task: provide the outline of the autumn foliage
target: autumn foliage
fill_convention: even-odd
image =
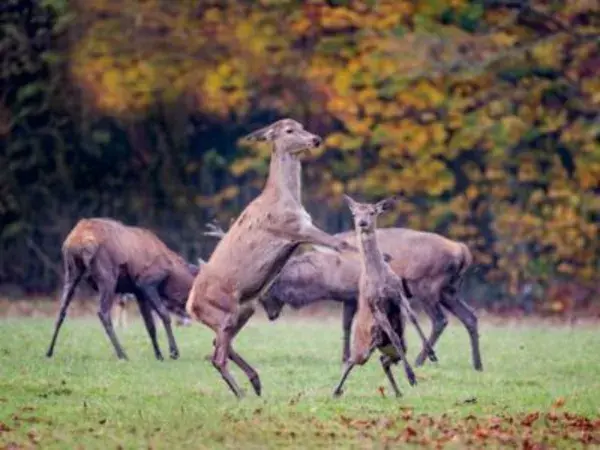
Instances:
[[[292,116],[326,137],[326,144],[306,165],[306,200],[317,221],[331,232],[351,226],[340,199],[343,191],[368,199],[399,192],[404,200],[388,223],[439,232],[467,243],[474,252],[481,279],[515,296],[529,280],[539,283],[565,278],[590,287],[598,282],[600,202],[600,13],[596,1],[580,0],[565,2],[494,0],[393,0],[129,1],[5,0],[0,8],[2,67],[0,74],[0,192],[1,240],[0,282],[25,283],[43,290],[53,287],[57,277],[48,261],[56,261],[61,238],[80,215],[111,215],[136,224],[154,227],[169,244],[191,257],[205,251],[198,233],[205,220],[216,215],[224,221],[238,213],[261,185],[267,168],[268,148],[242,148],[236,138],[273,118]],[[15,258],[35,261],[14,268]]]

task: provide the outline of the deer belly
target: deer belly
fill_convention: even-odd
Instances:
[[[389,344],[379,347],[379,351],[383,354],[390,357],[394,359],[398,357],[397,353],[394,347],[390,342]]]

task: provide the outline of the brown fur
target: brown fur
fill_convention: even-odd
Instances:
[[[391,200],[385,200],[376,204],[359,203],[345,196],[353,215],[361,258],[361,269],[359,283],[358,311],[353,320],[351,352],[340,381],[334,392],[334,396],[341,396],[343,384],[354,366],[365,364],[376,347],[381,353],[381,361],[382,367],[396,395],[401,395],[389,366],[401,360],[411,385],[416,385],[416,379],[413,371],[406,358],[406,345],[404,341],[405,323],[402,310],[407,302],[402,293],[402,281],[385,262],[378,243],[375,231],[377,216],[391,207]]]
[[[143,318],[154,348],[156,357],[162,360],[162,355],[158,346],[152,311],[156,312],[162,320],[167,332],[171,357],[176,359],[179,353],[171,329],[169,311],[181,316],[186,316],[185,302],[198,268],[186,263],[182,257],[168,248],[153,232],[142,228],[128,226],[115,220],[104,218],[81,219],[65,239],[62,248],[65,271],[65,279],[60,309],[54,333],[47,355],[52,356],[56,339],[77,285],[83,279],[94,289],[100,293],[100,306],[98,315],[120,359],[127,359],[125,354],[117,339],[112,325],[111,310],[118,294],[130,293],[135,295]]]
[[[482,366],[479,351],[477,317],[471,309],[458,295],[465,273],[472,264],[472,256],[466,245],[432,233],[400,228],[376,229],[377,242],[391,257],[389,264],[393,271],[405,281],[407,291],[422,304],[424,310],[432,322],[432,336],[428,339],[429,345],[433,346],[447,324],[445,310],[449,311],[465,325],[471,339],[474,366],[479,370]],[[319,301],[333,300],[343,302],[343,326],[344,332],[343,361],[348,360],[352,319],[356,311],[360,270],[360,261],[353,253],[334,254],[309,250],[301,255],[294,256],[284,268],[279,278],[260,300],[270,320],[276,320],[285,304],[297,309]],[[356,244],[356,233],[344,232],[334,235]],[[417,359],[417,365],[421,365],[427,355],[423,350]]]
[[[290,119],[284,119],[251,134],[250,139],[274,142],[268,178],[264,190],[244,210],[221,240],[195,280],[186,307],[189,314],[209,327],[216,333],[215,346],[212,362],[235,395],[239,397],[243,394],[227,368],[227,360],[231,359],[246,373],[256,393],[260,396],[261,386],[258,374],[231,346],[231,341],[254,313],[254,302],[273,282],[292,254],[301,243],[310,243],[326,246],[339,251],[352,246],[327,234],[314,226],[310,216],[300,202],[300,168],[299,153],[320,144],[320,138],[304,130],[301,124]]]
[[[458,295],[462,281],[473,260],[471,253],[465,244],[448,239],[435,233],[399,228],[376,229],[377,240],[390,256],[390,266],[396,274],[401,277],[409,293],[421,302],[424,310],[432,322],[432,332],[427,344],[432,348],[448,323],[444,310],[450,311],[464,324],[470,336],[474,367],[478,370],[482,369],[479,346],[477,317],[472,310]],[[357,309],[358,283],[360,272],[360,258],[355,254],[349,253],[339,254],[311,250],[292,257],[282,270],[281,274],[260,300],[270,320],[277,320],[285,304],[297,309],[319,301],[333,300],[343,302],[343,326],[344,334],[342,359],[345,363],[349,358],[352,321]],[[205,235],[221,238],[225,233],[217,224],[209,224]],[[333,235],[354,244],[356,243],[356,232],[350,231]],[[416,365],[422,365],[427,355],[425,344],[416,361]]]

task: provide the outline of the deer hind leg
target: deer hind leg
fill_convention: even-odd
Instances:
[[[233,349],[232,345],[230,345],[229,352],[229,359],[232,361],[242,369],[248,378],[257,396],[261,396],[261,382],[258,374],[252,366]],[[232,331],[232,340],[237,334],[245,325],[255,312],[254,306],[249,303],[241,307],[241,312],[239,313],[237,321]]]
[[[482,371],[483,367],[480,354],[479,342],[478,321],[477,317],[473,310],[468,305],[455,295],[443,293],[441,303],[446,308],[456,316],[463,324],[467,330],[470,338],[471,344],[473,365],[475,370]]]
[[[409,383],[413,386],[417,384],[417,381],[413,369],[407,361],[402,341],[393,329],[386,314],[377,307],[375,307],[373,313],[376,323],[388,337],[392,344],[397,354],[402,361]]]
[[[98,312],[98,316],[114,348],[118,358],[126,360],[128,359],[116,336],[112,322],[111,314],[112,306],[113,305],[115,296],[114,287],[106,286],[102,286],[100,292],[100,307]]]
[[[74,261],[65,262],[65,281],[61,298],[60,309],[55,324],[53,335],[48,349],[46,355],[49,359],[53,354],[59,332],[66,317],[67,310],[72,300],[75,290],[81,279],[84,273],[84,269],[77,266]]]
[[[214,341],[214,351],[212,359],[213,366],[218,370],[222,377],[236,397],[241,398],[243,397],[243,392],[238,385],[228,369],[227,364],[228,359],[230,359],[230,351],[233,331],[237,322],[237,314],[233,313],[230,313],[225,316],[225,319],[218,329],[216,337]]]
[[[426,312],[430,319],[432,324],[431,334],[428,340],[428,344],[432,349],[448,324],[448,320],[443,310],[437,302],[434,304],[430,304],[426,302],[423,302],[425,312]],[[415,363],[416,366],[422,366],[424,363],[427,355],[425,346],[418,356]]]
[[[396,397],[400,397],[401,393],[398,387],[392,372],[391,370],[391,366],[395,361],[387,355],[380,355],[380,361],[385,374],[388,379],[394,393]]]
[[[164,359],[159,346],[157,339],[156,328],[153,316],[152,315],[152,309],[147,301],[140,293],[136,293],[135,297],[143,320],[147,331],[151,340],[155,355],[156,359],[161,361]]]

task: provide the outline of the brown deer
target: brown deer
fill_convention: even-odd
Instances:
[[[298,156],[303,152],[320,145],[321,138],[306,131],[301,124],[291,119],[282,119],[245,137],[252,141],[267,141],[273,143],[269,173],[264,189],[243,211],[217,245],[209,259],[195,279],[186,307],[189,314],[213,330],[215,334],[212,362],[233,393],[239,398],[244,395],[230,373],[227,364],[229,358],[242,369],[249,379],[257,396],[261,394],[261,383],[257,372],[233,349],[232,340],[253,314],[255,300],[270,286],[292,254],[301,243],[308,243],[328,247],[337,251],[348,250],[357,251],[355,247],[326,233],[313,225],[312,220],[300,201],[301,177],[301,163]]]
[[[448,320],[444,310],[451,312],[463,323],[470,337],[473,365],[476,370],[483,370],[479,347],[478,319],[474,312],[458,295],[463,278],[472,261],[472,256],[466,245],[446,238],[438,234],[402,228],[376,229],[376,235],[381,247],[386,249],[390,256],[386,260],[395,273],[406,282],[409,293],[419,301],[432,323],[432,330],[428,341],[430,348],[434,346],[447,325]],[[285,304],[298,309],[316,302],[329,300],[341,302],[343,306],[343,346],[342,361],[346,362],[349,356],[351,325],[357,308],[358,282],[360,275],[360,262],[354,254],[337,254],[309,250],[299,255],[294,255],[285,266],[277,279],[259,300],[271,320],[277,320]],[[209,224],[208,236],[221,237],[225,232],[215,224]],[[353,230],[333,235],[354,243],[357,235]],[[428,354],[425,345],[414,363],[420,367]]]
[[[391,371],[391,365],[401,360],[410,384],[414,386],[417,382],[413,371],[406,358],[406,347],[404,339],[405,322],[402,311],[404,303],[402,281],[385,262],[380,251],[375,233],[377,217],[383,212],[392,208],[395,198],[384,199],[376,204],[358,203],[348,196],[344,196],[353,215],[360,252],[361,262],[358,303],[358,311],[353,320],[351,350],[350,357],[345,366],[340,380],[334,391],[334,396],[341,396],[343,385],[354,366],[366,363],[376,348],[382,353],[380,360],[384,371],[397,397],[401,395]]]
[[[101,296],[98,316],[114,348],[119,359],[128,359],[117,338],[112,324],[111,311],[117,295],[131,293],[135,295],[141,314],[152,343],[156,358],[162,361],[163,357],[158,344],[152,310],[156,312],[163,322],[167,335],[171,358],[178,359],[179,353],[172,331],[169,311],[179,316],[186,317],[185,303],[194,278],[198,271],[198,267],[187,263],[183,258],[168,248],[154,233],[142,228],[127,226],[115,220],[103,218],[80,219],[65,240],[62,247],[65,276],[60,308],[47,356],[52,357],[58,335],[77,286],[83,279]]]

